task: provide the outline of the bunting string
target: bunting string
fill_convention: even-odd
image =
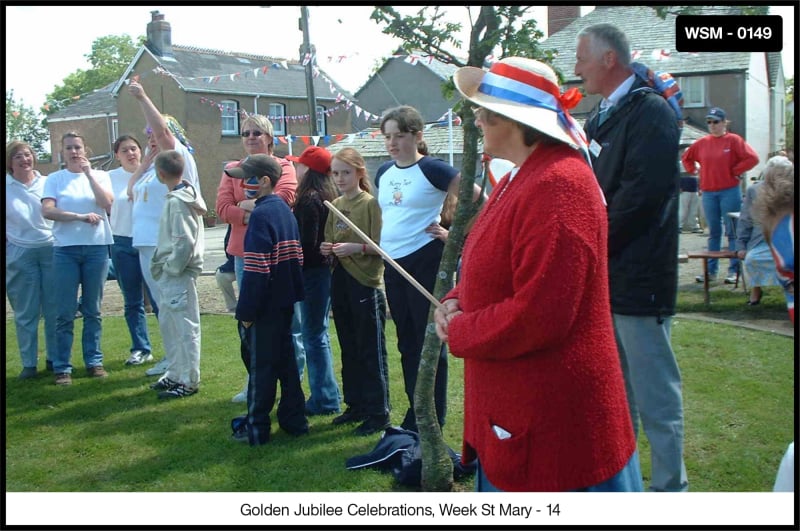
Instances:
[[[324,135],[277,135],[272,137],[274,145],[302,142],[305,146],[314,145],[329,145],[341,142],[352,143],[358,138],[368,137],[375,138],[383,133],[378,129],[370,131],[361,131],[353,133],[343,133]],[[266,116],[270,120],[286,119],[294,122],[305,122],[309,121],[309,115],[297,115],[293,116]],[[446,113],[435,122],[425,124],[424,130],[428,130],[434,127],[448,126],[448,113]],[[221,112],[224,110],[224,106],[210,98],[201,97],[200,102],[216,108]],[[325,114],[329,116],[334,113],[347,108],[347,105],[340,105],[331,109],[326,110]],[[243,118],[255,115],[244,110],[239,110],[238,114]],[[463,122],[459,116],[453,114],[453,125],[459,125]]]
[[[195,77],[189,77],[179,76],[166,70],[162,66],[158,66],[151,70],[134,76],[134,78],[144,78],[155,75],[195,81],[199,80],[208,84],[214,84],[223,79],[234,81],[268,75],[269,69],[289,69],[289,61],[281,59],[247,70],[230,73],[224,73]],[[336,94],[336,103],[344,101],[348,107],[354,106],[357,118],[363,116],[367,121],[376,119],[380,116],[370,112],[356,105],[339,91],[332,80],[322,74],[317,65],[317,53],[305,53],[302,60],[302,66],[312,63],[312,73],[315,78],[321,76],[328,83],[332,94]],[[424,54],[393,54],[382,57],[383,60],[394,59],[401,59],[405,62],[411,64],[425,63],[432,64],[435,59],[434,55]],[[682,52],[674,53],[668,49],[653,49],[649,56],[656,61],[667,61],[676,56],[696,58],[700,56],[697,52]],[[87,95],[80,95],[60,100],[51,100],[45,103],[41,108],[49,112],[51,105],[59,105],[77,101]],[[356,52],[351,54],[331,55],[326,56],[327,63],[343,63],[361,54]],[[635,61],[641,59],[646,51],[634,48],[631,52],[631,59]],[[491,54],[485,57],[485,64],[490,65],[497,62],[498,58]]]

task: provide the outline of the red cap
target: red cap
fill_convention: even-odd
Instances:
[[[316,146],[308,146],[299,157],[291,155],[287,155],[285,158],[291,161],[298,162],[319,173],[326,174],[329,172],[331,164],[332,156],[330,152],[324,148]]]

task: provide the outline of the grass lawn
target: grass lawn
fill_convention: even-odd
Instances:
[[[273,411],[273,440],[266,446],[253,448],[230,440],[230,418],[244,413],[244,406],[229,400],[245,382],[234,319],[226,315],[203,315],[202,383],[200,393],[184,400],[159,401],[148,385],[156,379],[144,376],[145,367],[124,367],[130,340],[123,316],[103,319],[103,347],[109,378],[97,381],[86,377],[80,353],[80,320],[76,321],[73,386],[55,387],[51,373],[44,373],[35,381],[19,381],[16,377],[21,369],[13,321],[6,321],[6,490],[40,492],[92,491],[115,492],[145,491],[216,492],[257,491],[261,492],[402,491],[390,475],[369,470],[349,471],[344,468],[345,459],[371,451],[379,437],[358,437],[352,433],[354,426],[331,426],[331,417],[310,417],[310,435],[295,439],[278,430]],[[791,338],[729,326],[677,318],[673,328],[673,342],[683,375],[686,425],[686,461],[691,491],[770,491],[781,455],[794,436],[794,346]],[[444,441],[460,452],[463,417],[463,363],[451,356],[449,368],[449,399]],[[393,323],[387,323],[393,424],[400,425],[406,406]],[[163,354],[157,325],[153,316],[148,317],[157,360]],[[640,453],[646,482],[650,467],[646,438],[640,437]],[[472,478],[456,484],[456,491],[473,491]],[[340,374],[338,345],[332,328],[336,374]]]

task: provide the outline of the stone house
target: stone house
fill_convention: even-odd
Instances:
[[[172,115],[181,123],[194,150],[203,195],[208,205],[214,205],[224,163],[244,157],[239,124],[246,115],[255,113],[268,116],[273,124],[275,135],[275,153],[280,156],[288,154],[290,147],[295,153],[303,150],[306,144],[327,139],[332,135],[353,132],[352,112],[349,106],[336,98],[340,93],[347,99],[353,98],[319,69],[313,79],[317,113],[309,113],[305,66],[298,61],[281,59],[265,56],[174,45],[171,39],[171,26],[157,10],[147,26],[147,41],[138,51],[121,78],[108,90],[89,95],[48,118],[54,164],[58,168],[62,130],[75,129],[87,135],[87,142],[96,155],[104,153],[113,160],[107,166],[116,168],[110,148],[119,134],[132,134],[143,142],[145,122],[138,103],[126,90],[126,81],[137,76],[151,100],[162,113]],[[316,119],[319,138],[311,138],[311,119]],[[98,107],[82,109],[90,104]]]

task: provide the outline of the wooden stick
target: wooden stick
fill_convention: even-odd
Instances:
[[[438,308],[444,309],[444,305],[440,302],[406,271],[398,264],[379,246],[366,234],[360,229],[348,218],[327,200],[323,202],[336,216],[347,224],[350,228],[385,260],[399,273],[407,280],[423,295],[433,304]]]

